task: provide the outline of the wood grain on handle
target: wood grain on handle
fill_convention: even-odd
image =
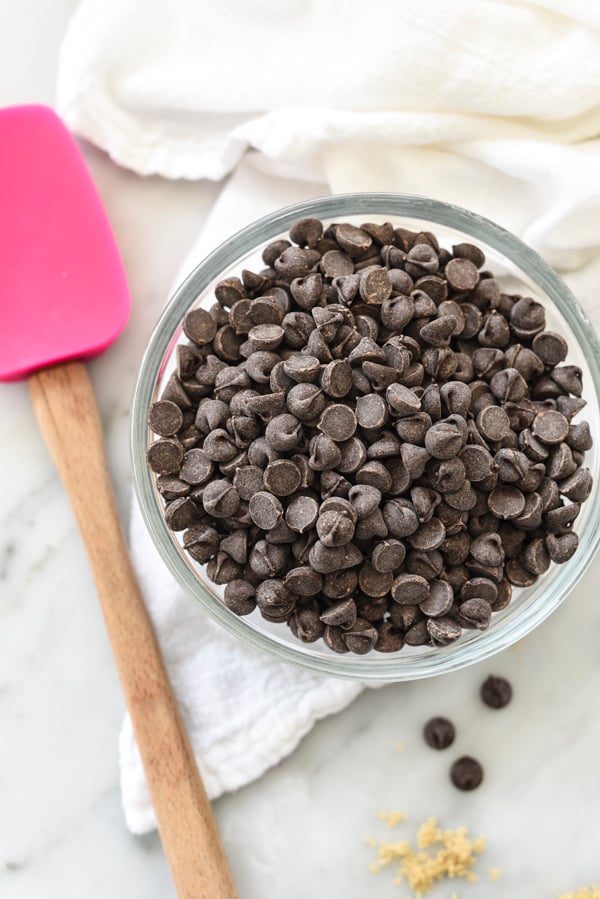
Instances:
[[[237,895],[211,810],[175,700],[155,636],[136,581],[121,528],[105,456],[101,424],[91,384],[83,363],[69,362],[35,372],[29,379],[32,401],[42,433],[70,499],[89,556],[112,648],[144,767],[163,844],[179,899],[236,899]]]

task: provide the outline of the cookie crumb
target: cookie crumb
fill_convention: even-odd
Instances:
[[[394,747],[396,751],[400,752],[404,751],[405,748],[405,744],[400,742],[394,745],[396,746]]]
[[[478,878],[473,868],[485,847],[485,839],[481,837],[475,840],[471,839],[467,828],[443,829],[438,826],[437,818],[431,817],[423,822],[417,832],[414,846],[407,840],[392,842],[382,840],[377,847],[377,859],[369,865],[373,874],[394,863],[399,863],[394,881],[398,885],[407,883],[414,892],[416,899],[431,891],[437,882],[447,879],[462,879],[468,882],[476,882]]]
[[[500,869],[496,868],[490,868],[489,871],[489,878],[491,881],[495,881],[499,880],[501,876],[501,872]]]
[[[407,820],[407,815],[404,813],[396,811],[390,812],[380,811],[377,816],[386,823],[389,828],[393,828],[403,821]]]
[[[374,848],[378,845],[376,841],[373,837],[369,836],[365,836],[365,844],[371,848]]]
[[[573,892],[564,893],[559,895],[558,899],[600,899],[600,886],[596,885],[591,886],[584,886]]]

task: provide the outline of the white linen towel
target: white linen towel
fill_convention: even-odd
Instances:
[[[221,178],[237,167],[184,271],[230,232],[273,208],[320,193],[353,190],[385,190],[421,193],[474,209],[519,234],[558,268],[578,270],[575,287],[597,283],[600,223],[600,7],[583,0],[479,0],[398,2],[381,0],[373,8],[353,0],[226,0],[218,4],[193,0],[83,0],[72,19],[60,55],[57,107],[73,130],[105,149],[117,162],[143,174],[156,173],[173,178]],[[319,679],[259,656],[232,641],[182,597],[152,547],[136,511],[131,528],[132,554],[211,797],[249,782],[290,751],[317,718],[341,708],[359,692],[359,685]],[[128,719],[120,737],[123,798],[128,825],[135,833],[149,830],[155,823]],[[249,147],[257,151],[239,165]]]

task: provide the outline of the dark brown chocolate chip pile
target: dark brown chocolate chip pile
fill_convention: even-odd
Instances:
[[[554,562],[565,563],[578,548],[573,524],[592,487],[591,473],[582,463],[592,443],[588,423],[571,421],[583,406],[580,368],[565,363],[568,348],[562,336],[546,330],[544,308],[531,297],[505,294],[485,265],[482,251],[469,243],[442,249],[433,233],[414,233],[390,224],[330,224],[307,218],[294,224],[287,239],[274,240],[262,252],[265,269],[228,278],[216,285],[214,306],[190,310],[182,325],[189,342],[178,345],[178,367],[149,413],[148,424],[157,437],[148,449],[148,462],[164,501],[167,526],[183,533],[183,547],[224,590],[224,604],[240,616],[258,609],[267,621],[285,623],[303,643],[321,639],[336,653],[396,652],[406,645],[447,645],[466,629],[486,630],[494,613],[510,603],[512,586],[529,587]]]

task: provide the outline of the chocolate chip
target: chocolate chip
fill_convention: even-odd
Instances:
[[[161,400],[152,404],[148,416],[148,424],[155,434],[164,437],[174,436],[181,428],[183,424],[183,414],[180,406],[169,400]]]
[[[383,510],[383,518],[390,534],[398,538],[402,538],[410,536],[418,529],[419,523],[419,519],[413,506],[405,500],[399,499],[392,499],[385,503]]]
[[[419,604],[425,601],[429,595],[430,587],[428,581],[423,577],[413,574],[401,574],[396,577],[391,586],[391,595],[393,600],[402,605],[408,605]]]
[[[162,475],[178,473],[184,457],[184,451],[182,445],[178,440],[171,438],[164,438],[156,441],[151,444],[147,452],[147,459],[149,467],[157,474]]]
[[[448,645],[456,640],[460,637],[462,630],[460,626],[453,618],[443,616],[438,618],[428,618],[426,622],[426,629],[433,643],[437,645],[444,646]]]
[[[499,709],[503,708],[510,703],[513,693],[512,687],[508,680],[502,677],[490,675],[482,684],[480,690],[480,695],[483,702],[492,709]]]
[[[428,746],[437,750],[443,750],[452,745],[455,739],[455,728],[451,721],[444,717],[438,716],[429,720],[425,725],[423,729],[423,737]]]
[[[545,328],[545,314],[543,306],[541,304],[529,297],[523,297],[516,302],[511,311],[510,318],[511,326],[516,335],[520,339],[526,339],[533,338]]]
[[[542,410],[537,415],[533,423],[532,430],[532,434],[536,437],[543,443],[549,445],[555,445],[563,442],[566,438],[569,432],[569,422],[561,413],[553,410]]]
[[[217,325],[212,315],[206,309],[198,308],[189,311],[185,316],[183,322],[183,330],[187,337],[195,344],[201,346],[208,344],[213,341],[217,333]]]
[[[569,499],[575,502],[580,503],[584,502],[590,495],[593,483],[592,476],[588,468],[581,468],[570,476],[560,482],[560,492]]]
[[[290,239],[301,246],[307,246],[313,248],[317,246],[323,234],[323,226],[320,220],[310,217],[296,221],[292,226],[289,233]]]
[[[483,780],[483,770],[481,764],[474,758],[467,756],[463,756],[456,760],[453,764],[450,770],[450,777],[454,786],[463,791],[470,791],[479,787]]]
[[[437,459],[448,459],[457,455],[466,442],[467,432],[466,424],[463,418],[457,415],[450,415],[449,417],[434,424],[428,429],[425,435],[425,446],[430,455]]]
[[[434,580],[430,582],[430,592],[428,598],[419,604],[421,611],[429,617],[439,617],[447,615],[451,610],[454,600],[454,594],[453,589],[448,582],[441,580]]]
[[[262,530],[267,531],[275,527],[280,521],[283,515],[283,509],[281,503],[278,498],[265,491],[259,491],[249,500],[249,513],[252,520]]]
[[[496,442],[507,436],[511,431],[509,418],[505,410],[498,406],[490,405],[480,411],[477,416],[476,421],[477,427],[485,439]]]
[[[296,603],[296,597],[285,585],[284,581],[278,578],[270,578],[259,583],[256,589],[256,602],[261,613],[266,620],[274,622],[285,621],[293,610]]]
[[[375,627],[367,621],[358,618],[353,626],[342,632],[342,641],[350,652],[361,655],[368,653],[375,645],[378,639],[378,633]]]
[[[320,263],[321,270],[324,276],[331,279],[338,278],[345,275],[351,275],[354,271],[354,264],[350,256],[338,250],[331,250],[323,254]]]
[[[226,584],[224,591],[223,598],[224,603],[231,611],[240,616],[251,614],[256,607],[255,588],[252,584],[245,580],[239,579],[235,579]]]
[[[327,407],[322,414],[318,426],[319,430],[328,437],[337,442],[343,442],[349,440],[353,435],[356,430],[357,424],[357,417],[353,411],[349,406],[341,404],[332,404]]]
[[[385,573],[395,571],[403,562],[406,555],[404,544],[400,541],[392,538],[376,544],[371,555],[371,562],[376,571]]]
[[[475,264],[470,259],[459,257],[451,260],[446,266],[444,273],[449,284],[454,290],[461,293],[473,290],[477,285],[479,281],[479,273]]]
[[[291,460],[283,459],[279,459],[269,464],[265,469],[263,478],[266,489],[277,496],[289,496],[294,493],[299,489],[301,482],[301,473],[297,466]]]
[[[547,549],[550,559],[558,564],[562,564],[569,560],[577,550],[579,541],[578,535],[571,531],[564,531],[566,532],[552,533],[548,534],[545,539]]]

